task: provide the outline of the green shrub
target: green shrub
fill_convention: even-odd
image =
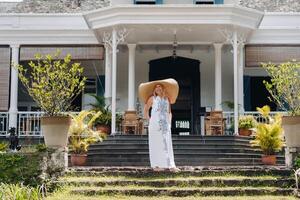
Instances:
[[[33,188],[26,186],[25,186],[18,184],[7,184],[1,183],[0,186],[0,199],[7,200],[39,200],[43,198],[43,196],[41,193],[42,189],[41,191],[40,188],[37,187]]]
[[[41,156],[37,153],[3,153],[5,154],[0,154],[0,178],[1,182],[8,183],[16,184],[19,183],[23,183],[26,185],[36,186],[40,185],[42,180],[38,177],[41,173],[40,164],[42,161],[42,156]]]
[[[19,72],[19,78],[28,92],[28,93],[42,110],[45,111],[45,115],[52,116],[61,115],[62,113],[70,110],[72,105],[72,101],[81,93],[84,88],[86,79],[83,75],[83,68],[80,63],[73,62],[70,54],[66,55],[63,60],[59,58],[61,53],[59,50],[53,55],[46,55],[36,54],[35,56],[36,62],[30,61],[28,64],[28,68],[26,68],[21,65],[16,66]]]
[[[247,116],[241,116],[239,119],[239,128],[250,129],[255,128],[257,125],[257,123],[253,116],[249,115],[245,115]]]
[[[8,147],[8,143],[4,142],[1,142],[0,145],[0,154],[2,152],[6,152]]]
[[[279,114],[274,117],[270,117],[270,108],[267,106],[262,107],[264,108],[260,108],[256,109],[260,112],[261,115],[267,119],[268,119],[269,123],[260,123],[257,125],[256,132],[254,139],[249,142],[255,147],[259,147],[262,150],[265,155],[274,155],[276,152],[281,151],[284,146],[283,130],[281,125],[282,123],[281,117]]]

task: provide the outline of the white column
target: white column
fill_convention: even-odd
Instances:
[[[233,54],[234,74],[233,72],[234,76],[234,134],[237,135],[238,133],[238,44],[237,35],[237,31],[234,31],[233,36]]]
[[[113,136],[116,132],[116,92],[117,74],[117,34],[115,29],[113,29],[112,34],[112,101],[111,105],[112,113],[111,128],[111,132]]]
[[[111,60],[112,62],[111,53],[111,48],[110,50],[109,45],[106,45],[105,50],[105,93],[104,95],[106,102],[107,105],[111,105],[112,89],[112,73]]]
[[[9,127],[13,127],[17,128],[17,122],[18,102],[18,71],[16,67],[12,67],[11,70],[10,89],[10,98],[9,117]],[[19,64],[19,45],[11,45],[11,64],[15,65]]]
[[[239,52],[239,59],[238,76],[238,85],[239,95],[238,100],[239,104],[240,112],[244,112],[244,79],[243,81],[244,77],[244,45],[240,45]]]
[[[132,111],[135,110],[135,56],[136,44],[128,44],[129,54],[128,72],[128,110]]]
[[[214,44],[215,54],[215,110],[222,110],[222,48],[223,44],[219,43],[215,43],[217,44]]]

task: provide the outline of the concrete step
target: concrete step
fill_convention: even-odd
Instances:
[[[151,180],[143,179],[132,179],[128,177],[92,177],[69,177],[64,179],[59,182],[69,186],[77,186],[79,187],[84,186],[97,187],[120,186],[145,186],[157,188],[170,187],[179,187],[183,188],[194,187],[271,187],[290,188],[295,187],[295,180],[292,178],[286,178],[264,177],[245,177],[241,176],[225,177],[213,177],[186,177],[172,178],[150,179]]]
[[[97,176],[95,177],[104,176],[113,176],[140,177],[138,178],[145,177],[158,178],[165,177],[190,177],[219,176],[244,176],[251,177],[264,176],[285,177],[285,178],[293,176],[293,171],[283,165],[275,166],[260,166],[256,165],[252,166],[239,164],[239,166],[206,166],[208,167],[198,165],[193,167],[189,166],[179,167],[180,171],[175,173],[170,171],[158,172],[153,171],[153,169],[149,167],[133,167],[129,166],[123,167],[103,167],[99,166],[77,167],[73,167],[69,168],[67,172],[67,176]]]
[[[287,188],[289,189],[284,189],[273,187],[258,188],[244,187],[238,188],[240,187],[214,188],[209,188],[211,187],[205,188],[160,188],[162,189],[148,187],[150,188],[116,188],[112,187],[106,188],[81,188],[79,189],[74,189],[70,191],[71,194],[80,195],[92,196],[99,195],[115,195],[138,196],[171,196],[175,197],[200,196],[236,196],[245,195],[249,196],[258,195],[278,195],[282,196],[287,195],[291,195],[294,189]]]

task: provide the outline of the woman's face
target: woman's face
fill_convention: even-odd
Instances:
[[[159,84],[155,86],[154,91],[157,95],[162,95],[163,93],[163,89],[162,85],[159,85]]]

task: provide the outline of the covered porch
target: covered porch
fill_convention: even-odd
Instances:
[[[127,112],[137,111],[137,118],[142,118],[141,110],[143,103],[138,100],[137,88],[140,83],[165,78],[174,78],[179,82],[180,90],[178,101],[173,107],[173,132],[180,135],[205,134],[205,116],[211,111],[221,111],[221,118],[225,120],[222,134],[238,134],[238,115],[244,113],[243,75],[244,65],[244,46],[253,30],[257,29],[263,16],[262,13],[253,10],[232,6],[203,6],[199,7],[191,6],[178,6],[172,5],[161,7],[150,6],[124,7],[119,7],[97,10],[86,14],[85,19],[99,40],[103,42],[105,47],[105,96],[112,108],[112,133],[118,133],[118,128],[116,124],[116,112],[121,110]],[[233,102],[234,106],[232,110],[224,106],[224,101]]]
[[[215,6],[178,6],[174,5],[156,6],[138,6],[118,6],[101,9],[84,14],[84,20],[79,15],[69,16],[64,16],[65,20],[70,20],[70,24],[63,38],[54,42],[54,38],[62,33],[63,25],[55,26],[54,30],[41,32],[42,26],[28,32],[28,39],[24,41],[18,31],[14,36],[3,35],[11,39],[11,62],[18,63],[22,46],[43,45],[49,45],[53,47],[61,45],[101,45],[105,46],[104,61],[96,64],[104,78],[103,84],[107,103],[111,105],[112,115],[112,134],[122,134],[123,127],[116,125],[116,113],[123,114],[127,111],[136,111],[139,118],[142,118],[141,110],[143,103],[138,100],[137,88],[140,83],[161,78],[172,77],[179,80],[181,92],[178,104],[173,106],[174,116],[183,116],[173,121],[173,127],[178,129],[175,133],[180,135],[205,134],[205,115],[211,111],[221,111],[224,119],[224,135],[236,135],[238,131],[238,115],[251,114],[257,116],[256,112],[244,112],[243,72],[244,74],[244,46],[253,31],[257,29],[264,14],[254,10],[229,5]],[[0,133],[5,136],[9,127],[18,127],[19,136],[41,136],[39,119],[42,113],[34,110],[23,111],[19,110],[18,90],[15,70],[11,70],[11,82],[10,107],[9,112],[1,112],[1,122]],[[227,108],[223,101],[228,101],[234,104],[234,109]],[[72,25],[73,20],[79,20],[82,25]],[[38,31],[40,35],[37,42],[33,37]],[[147,126],[145,122],[142,133],[147,134]],[[164,74],[160,73],[164,67],[168,69]],[[191,68],[198,70],[185,73]],[[29,20],[37,17],[25,16]],[[191,84],[190,76],[194,77]],[[50,36],[51,40],[47,40]]]

